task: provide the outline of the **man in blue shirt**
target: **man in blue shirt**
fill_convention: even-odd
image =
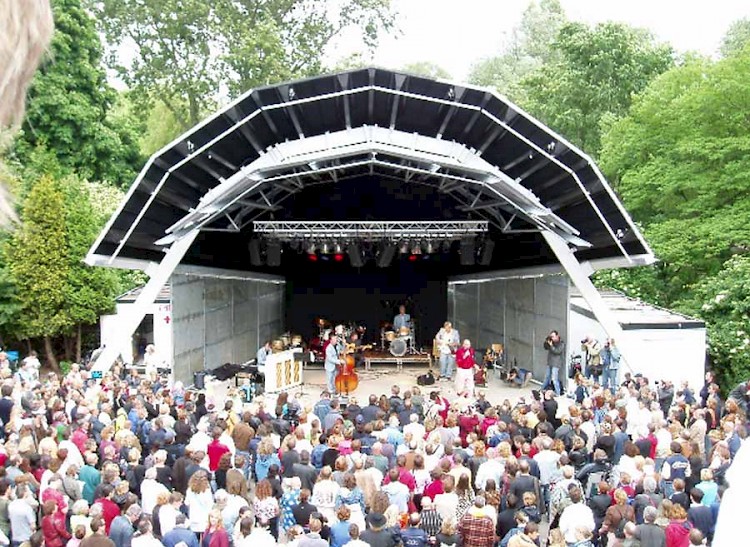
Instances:
[[[393,327],[394,331],[398,332],[400,328],[404,327],[411,328],[411,319],[410,315],[405,312],[405,306],[400,304],[399,309],[399,314],[394,317],[393,323]]]
[[[195,533],[190,530],[186,524],[186,518],[184,514],[178,512],[175,522],[175,528],[166,532],[163,536],[162,541],[165,547],[173,547],[182,542],[188,547],[200,547]]]
[[[265,374],[265,366],[267,357],[271,354],[271,341],[266,341],[263,346],[259,349],[256,356],[256,360],[258,367],[258,371]]]
[[[401,532],[401,537],[404,547],[426,547],[428,540],[426,532],[419,527],[421,519],[419,513],[412,513],[409,518],[409,526]]]

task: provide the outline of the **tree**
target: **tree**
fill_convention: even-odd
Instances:
[[[695,292],[692,302],[695,312],[706,320],[709,334],[709,352],[718,381],[727,391],[750,376],[750,256],[734,256],[724,264],[720,272],[700,283]]]
[[[633,96],[646,88],[650,81],[673,65],[673,51],[668,45],[657,43],[647,31],[616,23],[600,24],[593,28],[580,23],[570,23],[562,27],[553,46],[559,53],[559,59],[551,61],[524,79],[520,84],[527,99],[522,105],[545,123],[594,156],[599,151],[602,124],[610,117],[620,117],[627,113]]]
[[[72,325],[66,310],[66,288],[69,266],[65,233],[64,193],[58,181],[49,176],[44,176],[34,183],[22,207],[21,214],[21,225],[13,234],[8,250],[10,269],[17,289],[20,306],[19,322],[22,338],[43,337],[47,356],[52,367],[58,367],[51,339]]]
[[[26,161],[35,148],[41,145],[53,152],[61,166],[86,178],[110,181],[121,185],[130,184],[141,164],[135,131],[127,120],[113,115],[113,106],[118,96],[107,83],[105,71],[101,65],[102,49],[93,20],[82,7],[80,0],[59,0],[54,3],[55,30],[51,45],[51,55],[41,66],[30,87],[26,117],[15,145],[15,152],[22,161]]]
[[[660,76],[636,99],[628,116],[615,123],[603,139],[601,166],[612,181],[635,219],[643,224],[646,236],[662,262],[650,280],[651,290],[659,293],[658,301],[665,305],[676,305],[688,298],[693,286],[707,276],[715,275],[736,250],[742,248],[750,238],[750,138],[745,130],[750,112],[750,92],[745,84],[750,74],[750,50],[714,63],[698,57]]]
[[[723,38],[722,43],[719,49],[722,57],[729,57],[742,51],[750,42],[750,18],[743,18],[732,23]]]
[[[359,29],[366,45],[372,46],[382,31],[390,30],[395,22],[389,0],[343,0],[334,4],[312,0],[169,0],[92,0],[91,10],[96,14],[110,49],[109,64],[144,103],[159,99],[172,113],[184,131],[198,122],[226,91],[232,97],[255,86],[316,73],[321,70],[323,53],[331,41],[346,29]],[[134,43],[136,47],[130,60],[120,58],[129,43]]]
[[[554,45],[559,31],[566,24],[567,19],[559,0],[542,0],[538,3],[533,1],[526,9],[518,26],[513,29],[507,45],[499,55],[480,60],[472,67],[469,77],[471,83],[493,88],[519,103],[523,102],[525,96],[520,84],[523,79],[546,64],[554,61],[559,57]]]
[[[420,62],[416,62],[405,65],[402,70],[406,72],[433,79],[444,79],[448,80],[452,78],[449,72],[437,64],[429,61],[424,61]]]

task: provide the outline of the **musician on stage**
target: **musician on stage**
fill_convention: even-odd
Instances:
[[[267,357],[272,353],[271,346],[271,341],[267,340],[260,348],[257,353],[256,357],[256,361],[259,373],[265,373],[265,366]]]
[[[350,336],[347,345],[353,353],[355,361],[355,367],[361,367],[364,363],[363,349],[363,345],[362,340],[358,332],[354,331]]]
[[[332,394],[336,393],[335,378],[336,378],[339,365],[344,364],[344,360],[341,357],[341,348],[340,344],[344,341],[340,339],[338,334],[332,334],[328,345],[326,346],[325,353],[324,369],[326,374],[327,391]]]
[[[453,329],[451,321],[446,321],[444,325],[436,335],[435,340],[438,346],[440,354],[439,360],[440,364],[440,374],[439,379],[444,378],[450,380],[456,362],[455,353],[460,343],[460,337],[458,331]]]
[[[411,328],[411,319],[410,315],[406,313],[406,309],[404,305],[399,305],[399,314],[394,317],[393,322],[393,327],[394,331],[398,332],[400,328],[404,327]]]
[[[457,365],[456,376],[456,393],[461,395],[465,394],[471,397],[474,392],[474,369],[476,365],[475,360],[475,350],[471,347],[471,343],[469,339],[465,339],[461,348],[457,349],[455,360]]]

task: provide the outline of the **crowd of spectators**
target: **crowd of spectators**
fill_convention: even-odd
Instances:
[[[390,394],[365,394],[360,406],[356,397],[340,400],[323,391],[319,400],[307,402],[288,393],[247,402],[238,389],[220,401],[207,400],[205,394],[115,367],[99,380],[75,364],[67,374],[39,374],[38,360],[27,358],[16,372],[0,367],[0,420],[3,424],[0,451],[0,544],[16,547],[258,547],[288,543],[297,547],[441,547],[604,546],[681,547],[712,543],[730,466],[745,437],[747,384],[724,402],[709,372],[700,392],[634,375],[613,390],[586,384],[581,397],[556,396],[555,391],[523,392],[517,401],[489,401],[484,393],[449,397],[442,385],[392,389]]]

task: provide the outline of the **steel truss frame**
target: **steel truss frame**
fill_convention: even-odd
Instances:
[[[408,239],[444,239],[455,240],[467,236],[474,236],[486,233],[489,229],[489,221],[400,221],[389,222],[371,221],[351,222],[325,221],[287,222],[283,221],[254,221],[253,232],[266,238],[287,241],[312,240],[316,241],[333,239],[370,241]]]

